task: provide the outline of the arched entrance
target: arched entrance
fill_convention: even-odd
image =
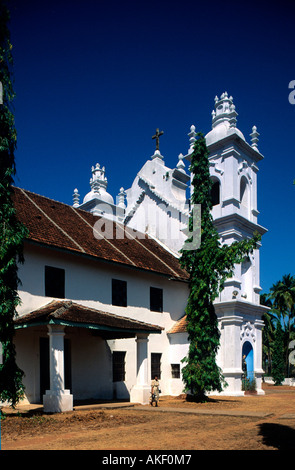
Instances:
[[[247,341],[243,343],[242,352],[242,363],[246,363],[246,368],[243,367],[243,371],[247,378],[252,379],[254,378],[254,357],[252,344],[248,341]]]

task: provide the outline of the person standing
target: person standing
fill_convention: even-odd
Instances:
[[[155,402],[155,406],[158,407],[160,388],[160,384],[157,376],[155,376],[151,383],[151,397],[150,402],[151,406],[153,406],[153,402]]]
[[[246,355],[243,355],[242,360],[242,369],[245,376],[247,375],[247,366],[246,359]]]

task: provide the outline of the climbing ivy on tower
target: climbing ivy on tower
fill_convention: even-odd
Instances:
[[[0,367],[0,401],[8,401],[14,406],[22,396],[24,388],[22,382],[23,373],[16,364],[16,354],[13,342],[14,330],[14,319],[19,301],[17,290],[18,286],[17,263],[23,261],[23,241],[26,234],[26,229],[17,219],[11,196],[13,191],[12,185],[15,174],[15,160],[14,156],[17,140],[13,114],[11,109],[14,96],[12,77],[12,69],[13,61],[11,52],[12,48],[8,26],[9,12],[4,2],[0,0],[0,79],[2,91],[0,110],[0,341],[3,351],[3,363]]]
[[[261,237],[258,233],[253,234],[253,238],[232,243],[231,245],[221,245],[218,233],[214,226],[211,211],[212,207],[211,194],[212,182],[210,178],[208,151],[203,133],[198,133],[191,159],[191,167],[193,192],[191,200],[192,206],[199,204],[201,209],[200,233],[201,237],[201,242],[198,249],[190,250],[182,249],[180,262],[190,275],[189,282],[190,292],[186,309],[189,349],[188,354],[182,361],[187,364],[182,369],[183,380],[185,385],[185,390],[198,400],[205,400],[208,392],[215,391],[221,392],[226,385],[222,372],[216,362],[216,355],[219,347],[220,337],[217,318],[213,302],[223,289],[226,279],[232,277],[235,264],[241,263],[256,247]],[[189,231],[193,232],[193,218],[191,214],[189,221]],[[189,237],[187,242],[192,243],[193,237]]]

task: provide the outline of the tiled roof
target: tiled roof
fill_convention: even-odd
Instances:
[[[50,323],[92,328],[100,330],[109,335],[114,336],[114,332],[117,332],[118,337],[125,337],[129,334],[134,335],[141,332],[150,333],[160,333],[164,329],[159,326],[146,323],[95,309],[66,300],[55,300],[28,314],[20,316],[15,319],[15,326],[18,327],[30,326]]]
[[[156,272],[180,280],[188,280],[188,275],[180,266],[178,259],[154,240],[145,235],[135,236],[133,231],[121,224],[113,223],[113,239],[98,239],[94,237],[93,228],[96,222],[101,219],[90,213],[19,188],[13,188],[13,199],[18,218],[29,230],[29,240],[45,245],[121,264],[148,271]]]
[[[168,332],[168,334],[180,333],[184,333],[188,330],[186,330],[187,322],[187,318],[185,314],[181,319],[177,321],[174,325]]]

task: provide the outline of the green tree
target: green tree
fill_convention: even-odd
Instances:
[[[284,347],[285,367],[287,375],[289,370],[288,368],[289,362],[288,360],[289,356],[289,343],[294,336],[295,304],[295,277],[290,274],[283,276],[281,280],[271,286],[269,298],[273,301],[272,312],[277,315],[281,322],[282,326],[284,342]]]
[[[285,371],[284,348],[284,337],[281,322],[278,320],[276,329],[275,334],[273,351],[272,370],[272,377],[276,385],[281,385],[284,379],[285,375]]]
[[[267,375],[271,375],[273,347],[276,324],[277,317],[270,310],[264,313],[262,318],[264,325],[262,335],[263,335],[262,340],[263,345],[262,348],[262,357],[263,367]],[[271,309],[273,308],[272,302],[269,298],[268,294],[265,293],[260,295],[260,301],[261,305],[265,305]]]
[[[16,147],[16,132],[14,122],[14,116],[11,109],[14,96],[12,77],[12,67],[13,63],[11,51],[10,35],[8,27],[9,17],[9,12],[2,0],[0,4],[0,80],[3,90],[3,101],[0,105],[0,340],[3,350],[3,363],[0,367],[0,401],[8,401],[14,406],[23,394],[23,389],[22,379],[23,373],[16,364],[16,354],[13,341],[14,331],[14,318],[16,314],[16,308],[19,303],[19,299],[17,291],[18,286],[17,263],[23,261],[23,241],[27,230],[18,222],[12,201],[13,181],[15,174],[15,161],[14,154]]]
[[[255,234],[251,239],[233,243],[229,245],[221,245],[218,233],[214,226],[211,211],[212,207],[211,196],[212,182],[210,178],[208,152],[204,135],[198,132],[191,159],[190,169],[192,176],[193,193],[191,198],[192,206],[199,204],[201,208],[201,219],[199,223],[201,232],[201,242],[199,248],[192,250],[181,249],[180,263],[188,272],[190,277],[189,282],[190,292],[186,309],[189,344],[188,354],[182,361],[187,364],[182,368],[182,373],[186,391],[192,394],[198,400],[206,400],[206,393],[215,390],[221,392],[226,384],[221,370],[216,363],[216,355],[219,347],[220,335],[216,313],[213,303],[219,293],[223,290],[225,281],[233,275],[235,264],[240,263],[256,248],[261,235]],[[194,220],[191,215],[189,222],[189,231],[193,231]],[[190,237],[187,242],[192,243],[194,237]]]

